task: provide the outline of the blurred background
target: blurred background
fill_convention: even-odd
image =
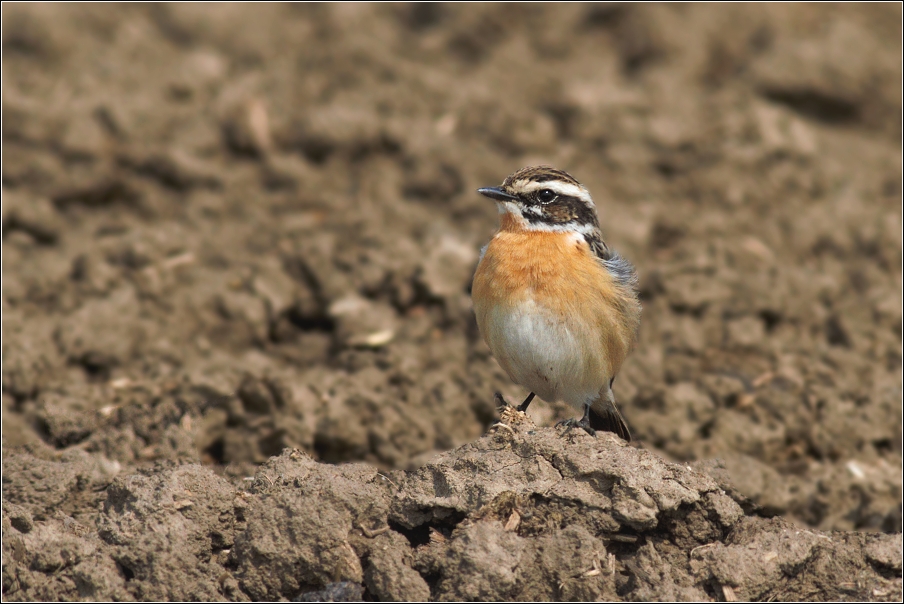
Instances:
[[[113,476],[162,463],[201,462],[238,481],[285,447],[299,447],[325,462],[367,461],[384,468],[414,468],[436,453],[474,440],[494,421],[493,391],[518,401],[527,393],[509,381],[478,337],[468,290],[479,252],[498,225],[495,206],[474,192],[528,164],[547,163],[569,171],[593,192],[606,239],[639,267],[644,312],[640,342],[615,384],[616,395],[640,445],[711,472],[764,511],[823,529],[900,531],[902,382],[901,13],[900,4],[654,5],[193,5],[3,4],[3,477],[61,459],[78,469],[34,496],[75,516],[92,514]],[[533,405],[530,414],[540,426],[573,414],[564,405]],[[75,476],[88,486],[75,499],[64,487]]]

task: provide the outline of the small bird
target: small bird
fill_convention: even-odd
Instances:
[[[496,201],[501,217],[499,229],[482,252],[471,290],[478,327],[490,350],[511,379],[531,391],[518,410],[524,412],[536,395],[549,402],[563,400],[584,413],[581,419],[568,419],[559,424],[581,427],[593,436],[597,430],[613,432],[629,442],[632,435],[616,406],[612,384],[624,360],[636,343],[641,313],[635,268],[603,242],[595,206],[587,189],[566,172],[547,166],[526,167],[507,177],[501,186],[477,189],[480,194]]]

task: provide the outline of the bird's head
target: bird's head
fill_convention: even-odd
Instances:
[[[535,166],[521,169],[506,178],[501,186],[477,189],[479,193],[495,201],[502,216],[502,230],[558,231],[586,233],[599,228],[595,206],[588,190],[568,173],[548,166]]]

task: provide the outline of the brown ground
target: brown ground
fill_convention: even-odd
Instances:
[[[433,599],[900,599],[902,453],[901,9],[899,5],[564,6],[510,5],[3,5],[3,599],[308,598]],[[494,389],[518,401],[525,393],[506,378],[477,334],[467,293],[479,251],[498,220],[493,205],[473,191],[531,163],[548,163],[570,171],[595,194],[606,239],[639,267],[644,307],[640,344],[616,382],[616,393],[641,449],[621,447],[612,437],[495,427]],[[572,414],[566,407],[539,403],[529,413],[541,427]]]

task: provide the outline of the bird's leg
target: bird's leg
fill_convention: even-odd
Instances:
[[[583,429],[592,436],[596,436],[596,431],[591,427],[590,418],[590,404],[584,404],[584,416],[579,420],[572,418],[558,422],[555,426],[566,426],[568,430],[572,429],[574,427],[579,427]]]
[[[518,411],[523,413],[526,412],[530,404],[535,397],[535,393],[531,392],[521,404],[517,408]]]
[[[499,391],[494,394],[494,401],[498,409],[502,409],[510,406],[503,396]],[[535,393],[531,392],[521,404],[516,409],[520,412],[525,413],[532,400],[536,397]]]

